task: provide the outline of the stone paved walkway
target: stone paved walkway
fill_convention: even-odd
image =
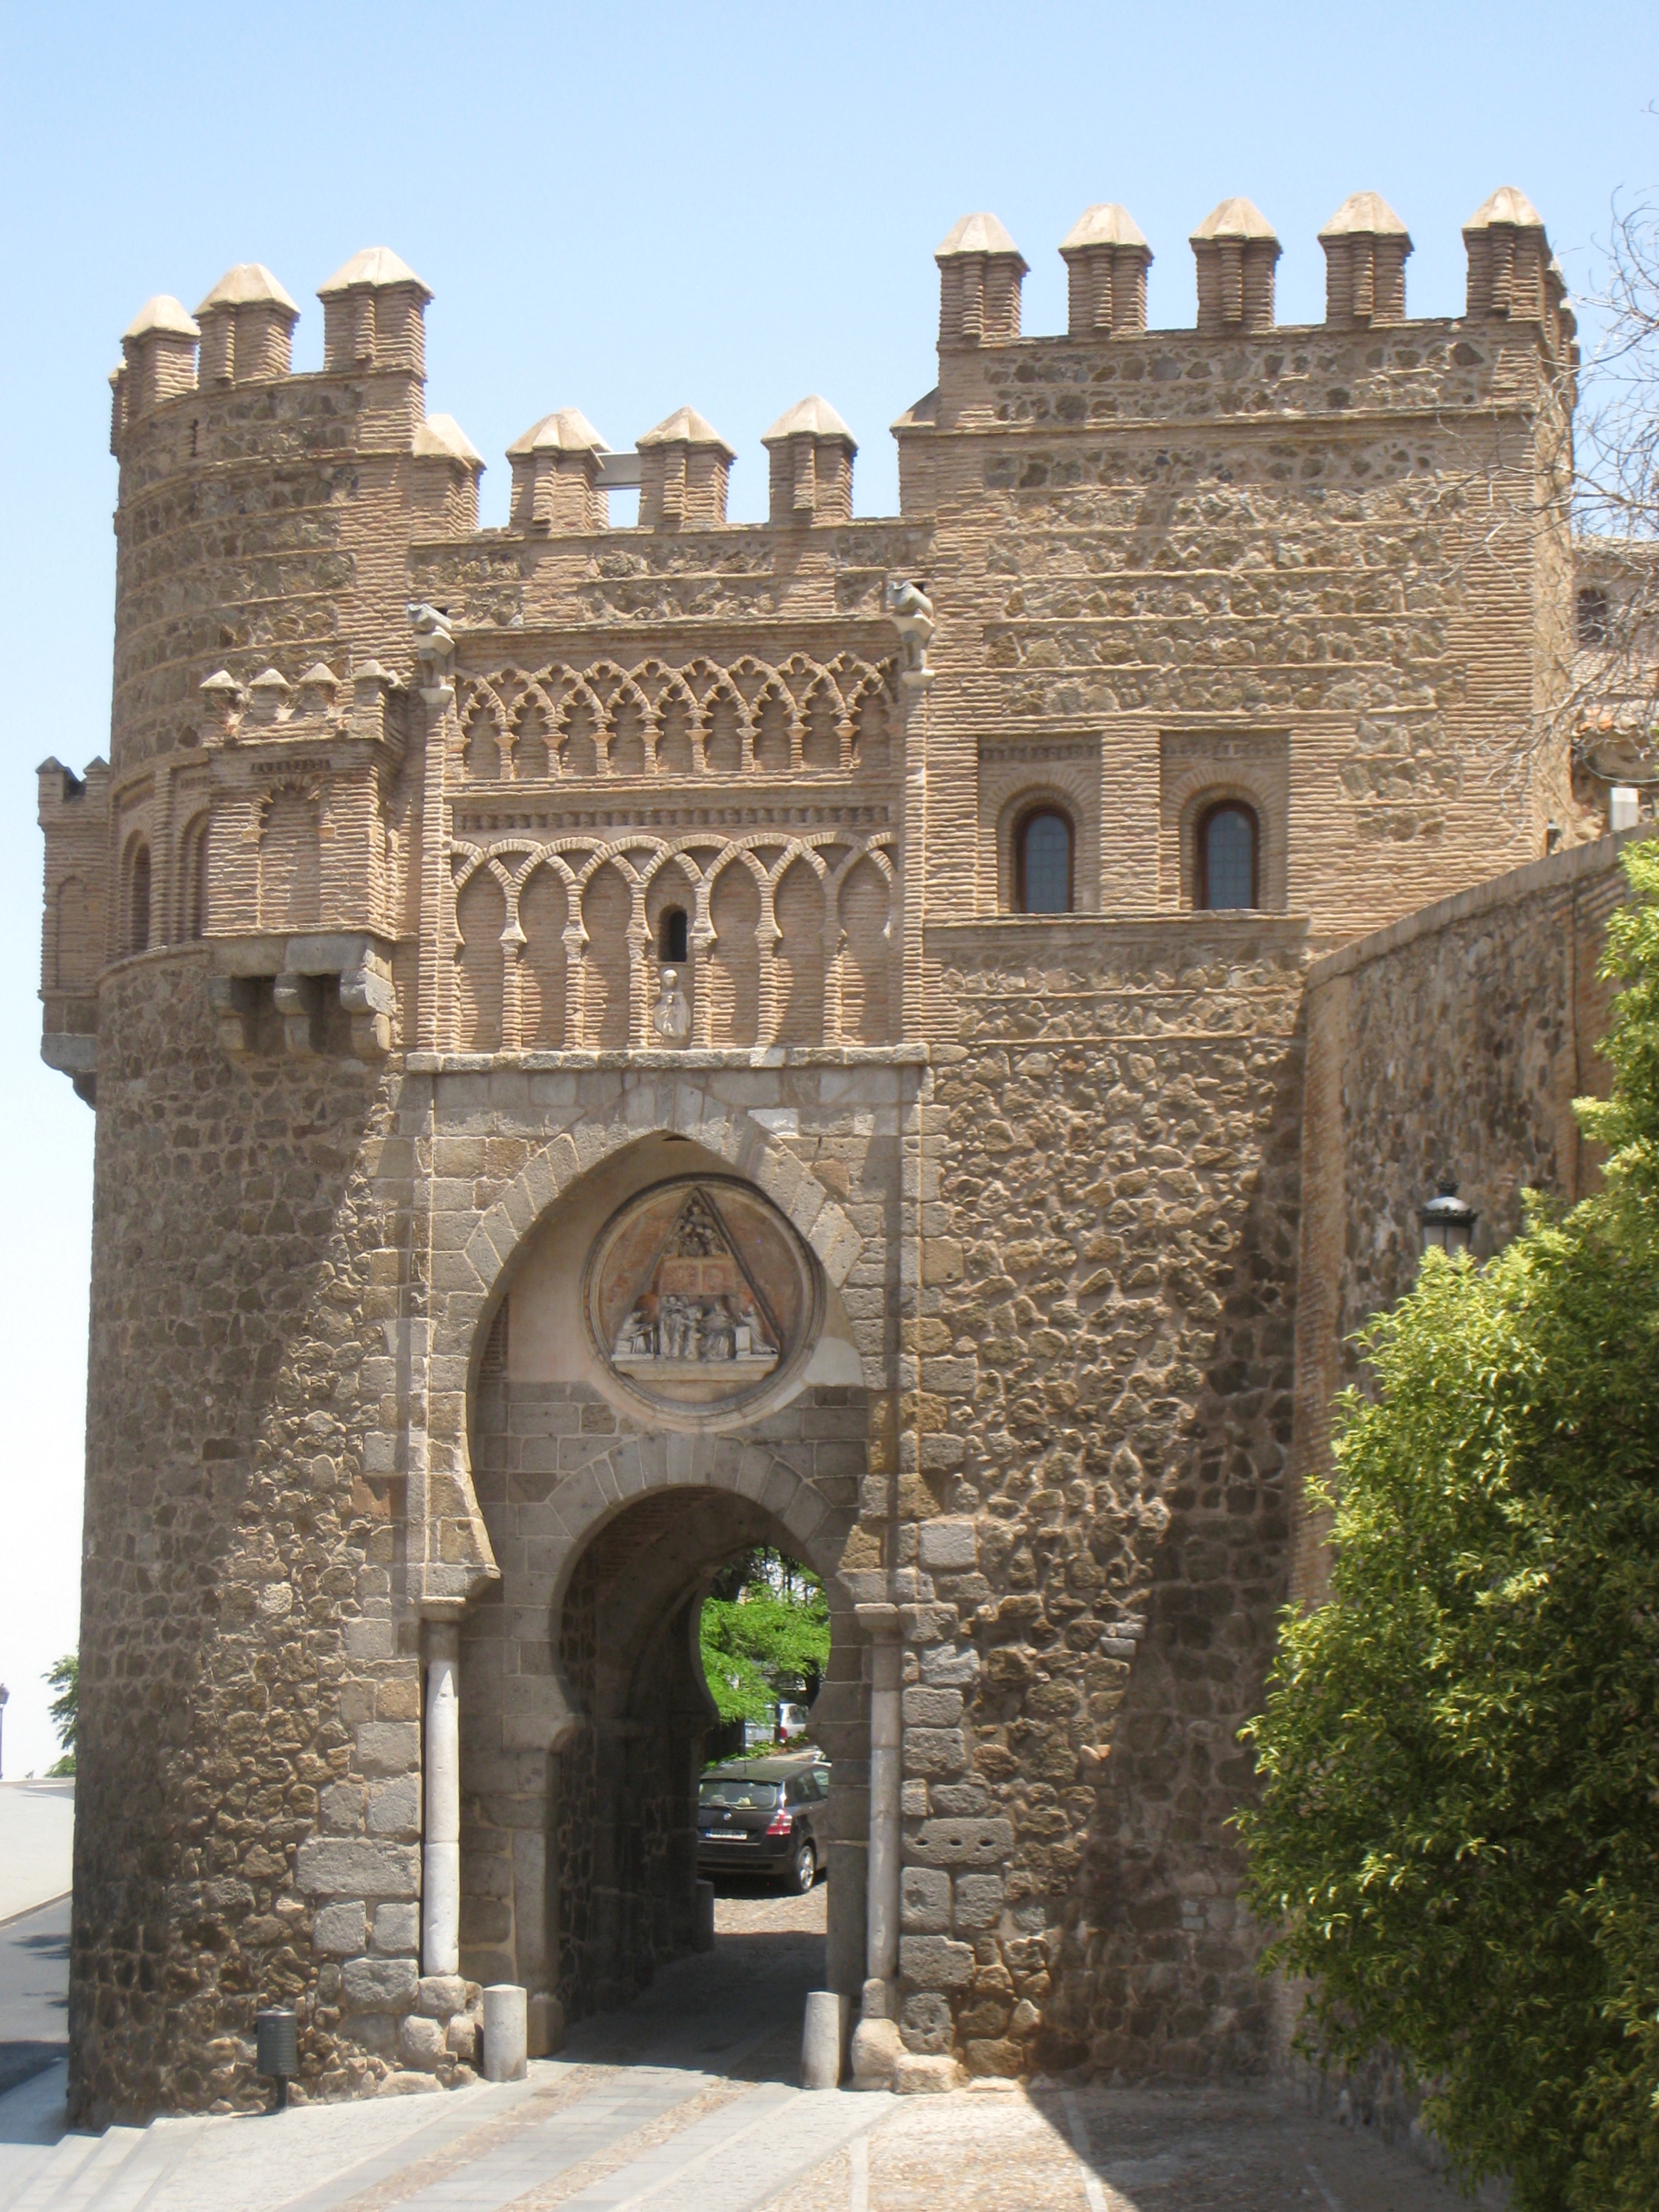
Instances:
[[[720,1900],[716,1952],[678,1964],[629,2010],[580,2024],[558,2060],[537,2063],[527,2082],[356,2105],[299,2107],[283,2117],[177,2121],[10,2154],[0,2126],[0,2201],[15,2212],[1450,2212],[1462,2202],[1403,2154],[1296,2112],[1267,2091],[1169,2093],[1037,2083],[1029,2090],[979,2085],[945,2098],[801,2093],[796,2087],[803,1997],[822,1978],[823,1890],[803,1900],[738,1895]]]

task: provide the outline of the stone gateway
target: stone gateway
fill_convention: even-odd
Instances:
[[[1325,322],[1277,324],[1272,228],[1236,199],[1197,228],[1198,327],[1146,328],[1146,242],[1121,207],[1091,208],[1066,239],[1068,331],[1021,334],[1022,256],[994,216],[968,216],[942,244],[938,383],[899,418],[900,514],[854,516],[854,436],[824,398],[802,400],[767,432],[770,520],[727,524],[732,447],[690,406],[619,450],[573,405],[541,416],[510,450],[511,519],[477,527],[478,453],[424,398],[425,285],[390,251],[362,252],[323,286],[324,368],[290,373],[295,302],[263,267],[234,269],[196,310],[155,298],[126,331],[114,387],[118,598],[111,760],[43,768],[45,1053],[98,1114],[71,2020],[77,2119],[254,2102],[253,2014],[295,2006],[304,2088],[338,2096],[471,2064],[483,1983],[526,1988],[532,2051],[695,1943],[696,1781],[714,1713],[696,1658],[697,1612],[717,1571],[749,1545],[779,1545],[824,1577],[834,1639],[814,1726],[831,1757],[829,1978],[849,2000],[866,2075],[921,2058],[1000,2075],[1079,2063],[1180,2076],[1263,2068],[1279,2034],[1227,1821],[1252,1782],[1236,1732],[1258,1705],[1280,1604],[1317,1583],[1318,1534],[1299,1510],[1353,1320],[1408,1279],[1416,1206],[1449,1167],[1501,1237],[1522,1179],[1578,1187],[1565,1101],[1588,1079],[1595,930],[1614,891],[1601,787],[1557,732],[1573,648],[1573,554],[1564,507],[1577,359],[1562,282],[1536,212],[1505,190],[1469,222],[1467,312],[1408,320],[1404,226],[1367,193],[1328,227]],[[1527,976],[1483,1042],[1478,1007],[1515,944]]]

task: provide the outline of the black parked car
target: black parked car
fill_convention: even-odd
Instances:
[[[697,1864],[701,1872],[738,1871],[770,1876],[799,1894],[811,1890],[826,1856],[821,1826],[829,1790],[830,1764],[815,1757],[780,1756],[722,1762],[704,1774],[699,1784]]]

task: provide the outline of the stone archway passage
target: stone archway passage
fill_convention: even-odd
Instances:
[[[740,1460],[758,1449],[752,1434],[698,1441],[711,1462],[706,1481],[647,1491],[605,1520],[557,1573],[558,1544],[526,1534],[549,1510],[533,1480],[497,1482],[484,1470],[485,1512],[503,1569],[501,1583],[471,1614],[463,1631],[461,1966],[469,1979],[519,1981],[568,2021],[629,2001],[695,1941],[696,1783],[716,1718],[696,1651],[698,1614],[712,1575],[737,1553],[758,1544],[803,1549],[777,1511],[732,1486]],[[854,1997],[863,1976],[868,1735],[860,1632],[834,1573],[839,1513],[825,1521],[811,1565],[823,1575],[831,1613],[832,1653],[813,1715],[815,1734],[835,1765],[827,1832],[830,1835],[830,1984]],[[768,1439],[778,1495],[803,1480],[781,1455],[806,1458],[834,1439],[803,1436],[809,1426],[862,1424],[861,1392],[812,1393],[764,1425],[795,1431]],[[555,1668],[579,1721],[550,1741],[533,1719],[536,1684]],[[507,1411],[504,1394],[480,1408],[482,1457],[493,1462],[493,1418]]]

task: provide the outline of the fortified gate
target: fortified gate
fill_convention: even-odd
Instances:
[[[155,298],[126,331],[113,396],[118,580],[112,758],[43,770],[46,1054],[98,1112],[72,2016],[79,2116],[250,2100],[252,2011],[291,2002],[313,2094],[454,2071],[465,1979],[523,1983],[536,2035],[629,1995],[694,1937],[694,1785],[713,1711],[696,1657],[697,1611],[718,1568],[755,1542],[782,1546],[823,1576],[835,1636],[816,1731],[833,1759],[829,1957],[872,2079],[921,2057],[997,2074],[1079,2062],[1182,2075],[1265,2064],[1273,2031],[1228,1819],[1250,1784],[1237,1729],[1254,1710],[1298,1553],[1298,1469],[1317,1460],[1342,1304],[1346,1054],[1382,1048],[1390,1001],[1327,998],[1308,1073],[1310,963],[1506,871],[1559,906],[1599,824],[1550,720],[1571,651],[1571,319],[1539,216],[1507,190],[1470,221],[1466,312],[1408,319],[1404,226],[1370,193],[1328,226],[1326,321],[1274,322],[1275,236],[1248,201],[1227,201],[1197,228],[1198,327],[1146,329],[1146,242],[1121,207],[1091,208],[1066,239],[1068,331],[1021,333],[1022,256],[994,216],[969,216],[943,242],[938,383],[899,418],[900,514],[854,515],[853,433],[823,398],[793,405],[765,434],[770,520],[726,522],[732,447],[690,406],[617,448],[573,405],[542,415],[510,450],[510,520],[477,527],[478,453],[424,393],[425,285],[384,248],[359,254],[323,287],[324,368],[290,374],[294,301],[262,266],[234,269],[195,311]],[[1431,1112],[1364,1264],[1389,1249],[1450,1136]],[[1301,1247],[1306,1095],[1322,1241]],[[1366,1097],[1418,1079],[1421,1036]]]

